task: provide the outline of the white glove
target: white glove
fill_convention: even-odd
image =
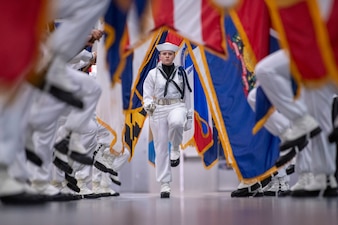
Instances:
[[[187,120],[184,126],[184,131],[187,131],[191,129],[192,127],[193,115],[193,111],[191,110],[190,109],[187,113]]]
[[[153,103],[148,104],[144,105],[144,108],[149,115],[152,115],[156,108],[156,105]]]

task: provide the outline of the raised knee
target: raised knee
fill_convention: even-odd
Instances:
[[[182,127],[182,130],[184,126],[183,122],[182,122],[178,120],[174,120],[176,121],[171,121],[171,123],[169,125],[171,129],[181,129]]]

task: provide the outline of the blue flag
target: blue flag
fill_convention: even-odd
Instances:
[[[252,134],[252,129],[255,124],[256,116],[248,104],[246,94],[255,84],[255,78],[252,71],[248,71],[244,60],[240,57],[244,54],[245,48],[231,19],[228,16],[225,20],[227,35],[229,58],[225,60],[206,52],[206,57],[217,98],[224,123],[225,128],[219,127],[217,129],[225,129],[231,150],[226,144],[226,137],[220,137],[225,155],[232,165],[239,177],[246,179],[254,178],[263,174],[273,167],[276,160],[279,155],[278,144],[279,146],[279,139],[268,132],[263,128],[255,135]]]

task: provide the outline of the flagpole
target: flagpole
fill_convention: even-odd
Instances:
[[[184,191],[184,159],[183,152],[180,148],[180,189],[181,195]]]

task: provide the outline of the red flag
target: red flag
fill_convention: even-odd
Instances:
[[[338,18],[338,1],[336,0],[335,0],[333,4],[332,11],[328,21],[327,22],[327,27],[330,39],[330,43],[333,51],[336,67],[338,64],[338,30],[337,26]],[[338,79],[337,77],[334,79]]]
[[[3,66],[0,77],[0,82],[2,85],[11,84],[17,81],[25,75],[27,75],[28,71],[32,66],[36,58],[38,48],[43,26],[47,24],[45,20],[46,12],[46,0],[16,0],[14,1],[3,1],[1,5],[1,12],[0,17],[2,22],[0,24],[1,35],[0,50],[1,48],[0,60]]]
[[[161,27],[165,27],[176,32],[180,35],[188,39],[194,43],[206,46],[210,50],[219,55],[226,56],[226,48],[225,35],[223,23],[223,16],[221,11],[216,9],[209,0],[187,0],[183,1],[179,0],[152,0],[152,14],[147,18],[150,25],[147,30],[151,31]]]
[[[174,44],[178,46],[180,46],[183,40],[183,38],[179,36],[174,33],[170,32],[169,31],[166,38],[166,42],[168,42]]]
[[[274,23],[280,35],[282,47],[289,50],[291,58],[291,71],[296,80],[308,86],[317,86],[331,80],[338,82],[338,72],[337,68],[338,50],[337,44],[338,40],[338,30],[337,26],[338,18],[338,5],[337,0],[334,0],[330,14],[325,22],[322,18],[325,17],[320,14],[319,8],[315,1],[311,0],[296,1],[286,4],[279,1],[267,0]]]
[[[253,69],[256,63],[269,54],[269,43],[271,23],[269,13],[264,0],[243,0],[240,5],[236,10],[231,10],[230,15],[239,33],[244,44],[246,50],[249,55],[247,58],[249,58],[253,61],[249,62],[253,65],[249,65],[253,71]]]

